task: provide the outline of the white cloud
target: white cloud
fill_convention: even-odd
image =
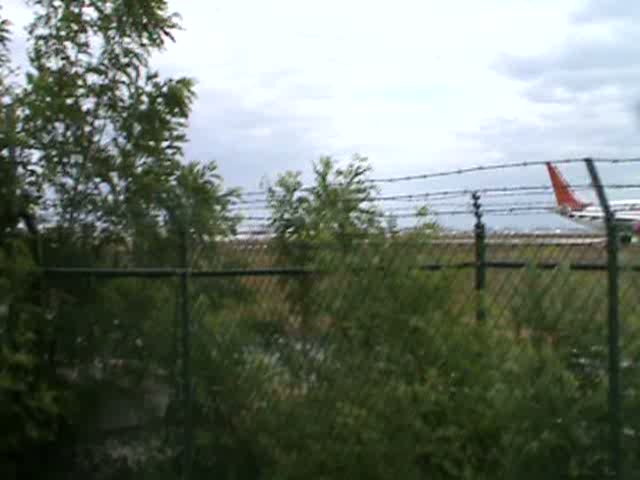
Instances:
[[[372,158],[378,176],[399,175],[488,162],[593,155],[635,155],[640,146],[632,112],[640,96],[640,11],[631,0],[397,0],[325,0],[321,2],[237,0],[170,0],[171,7],[182,14],[185,30],[177,35],[177,42],[153,60],[165,74],[193,76],[198,80],[198,98],[191,123],[189,155],[196,158],[216,158],[229,182],[255,189],[261,177],[290,168],[308,170],[310,161],[322,153],[345,157],[356,151]],[[24,24],[29,14],[13,0],[8,0],[5,10]],[[405,190],[433,188],[446,182],[403,185]],[[486,182],[524,181],[519,178],[494,176]]]
[[[273,173],[286,165],[305,169],[318,151],[345,155],[356,150],[371,157],[379,174],[399,174],[440,167],[449,163],[482,162],[485,151],[475,151],[455,133],[469,130],[500,116],[530,117],[528,101],[520,92],[518,83],[491,68],[499,53],[538,53],[562,40],[574,3],[515,1],[402,1],[298,2],[291,0],[217,2],[215,7],[204,7],[202,2],[183,0],[172,5],[182,13],[186,30],[178,36],[178,43],[158,58],[158,64],[174,72],[185,72],[198,78],[202,97],[195,109],[194,128],[204,130],[204,125],[216,124],[224,133],[223,119],[215,112],[218,106],[203,99],[228,95],[236,101],[239,109],[254,114],[254,125],[247,125],[246,136],[237,131],[238,141],[255,142],[251,130],[268,127],[263,122],[277,118],[280,126],[288,131],[276,140],[300,144],[302,156],[272,163],[267,149],[252,159],[229,158],[219,144],[199,145],[197,151],[209,149],[235,181],[234,163],[255,164],[261,173]],[[251,182],[243,169],[242,183]],[[282,151],[282,145],[271,144],[271,148]]]
[[[225,0],[210,3],[199,0],[172,0],[171,8],[181,13],[185,30],[177,35],[177,43],[155,58],[155,63],[167,74],[192,76],[197,79],[199,96],[192,121],[190,155],[217,157],[225,174],[235,183],[255,184],[260,176],[289,167],[305,168],[321,152],[343,156],[358,151],[371,157],[380,174],[399,174],[438,168],[450,163],[481,162],[486,151],[477,151],[474,143],[467,143],[455,133],[471,131],[493,119],[507,117],[529,119],[533,114],[529,99],[522,93],[518,82],[491,67],[498,55],[537,55],[561,42],[578,0],[501,1],[450,0],[350,1],[327,0],[322,2]],[[20,18],[16,23],[26,23],[25,10],[9,0],[9,11]]]
[[[620,157],[637,156],[640,146],[640,130],[636,119],[640,94],[640,10],[634,2],[603,0],[591,0],[580,5],[569,16],[569,22],[563,40],[544,51],[529,55],[514,51],[500,56],[495,64],[497,72],[520,85],[519,93],[532,117],[525,120],[521,118],[495,119],[487,123],[484,128],[472,131],[471,137],[490,148],[502,151],[505,156],[516,156],[537,159],[578,156]]]

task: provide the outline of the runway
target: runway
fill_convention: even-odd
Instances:
[[[534,246],[539,245],[577,246],[594,245],[602,245],[606,243],[606,237],[588,236],[569,236],[565,237],[561,236],[515,236],[511,237],[487,236],[484,242],[489,245],[502,245],[506,246],[510,245],[525,246],[530,245]],[[476,241],[474,237],[451,237],[447,238],[438,238],[430,241],[430,243],[444,245],[473,245]]]

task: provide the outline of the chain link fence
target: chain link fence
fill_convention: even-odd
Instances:
[[[75,425],[68,455],[78,477],[129,478],[375,478],[491,479],[496,478],[634,478],[640,471],[639,413],[640,318],[638,244],[620,247],[613,223],[608,225],[608,237],[579,234],[497,234],[486,229],[481,192],[473,196],[475,226],[461,234],[400,232],[389,235],[348,236],[324,241],[283,241],[275,237],[250,234],[201,244],[185,234],[155,253],[141,248],[137,257],[69,257],[62,245],[44,245],[41,306],[51,321],[45,325],[60,376],[75,392],[81,428]]]

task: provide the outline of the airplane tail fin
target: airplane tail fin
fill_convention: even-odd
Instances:
[[[563,207],[572,210],[581,210],[587,206],[587,204],[579,199],[574,192],[569,184],[555,165],[554,165],[547,161],[547,167],[557,202],[559,207]]]

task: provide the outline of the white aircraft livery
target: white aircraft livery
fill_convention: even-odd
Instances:
[[[604,214],[602,207],[580,200],[556,166],[548,161],[547,166],[557,204],[557,213],[579,224],[601,231],[605,231]],[[614,216],[614,220],[619,229],[623,241],[630,241],[632,236],[640,235],[640,200],[609,201],[610,207]]]

